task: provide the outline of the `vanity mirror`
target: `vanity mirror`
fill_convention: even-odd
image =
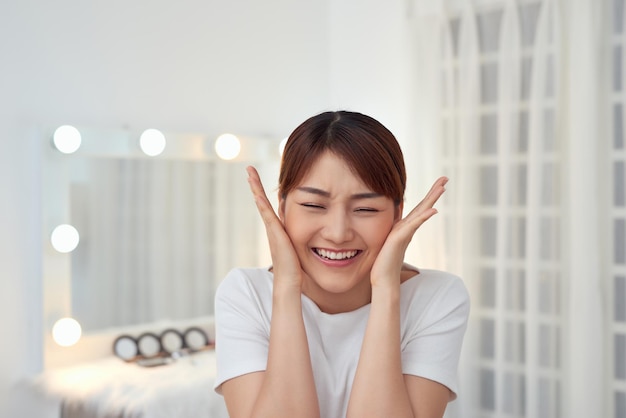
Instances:
[[[240,154],[229,161],[218,158],[214,150],[215,136],[163,133],[162,153],[141,151],[138,133],[126,131],[108,131],[79,127],[80,141],[75,152],[64,154],[50,140],[51,135],[44,135],[43,172],[43,243],[44,323],[47,333],[58,319],[71,316],[80,323],[84,333],[96,333],[100,330],[159,321],[189,319],[213,314],[214,289],[231,267],[269,264],[269,255],[265,249],[263,228],[247,188],[245,165],[254,164],[269,178],[277,178],[279,142],[262,138],[239,137]],[[76,235],[77,244],[55,249],[50,240],[51,232],[59,225],[71,225]],[[53,344],[46,335],[45,344]]]

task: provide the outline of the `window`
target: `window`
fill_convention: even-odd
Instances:
[[[442,169],[452,180],[441,212],[445,220],[445,267],[463,276],[472,297],[472,311],[462,359],[460,405],[451,404],[446,416],[491,418],[595,416],[626,417],[626,148],[623,129],[626,101],[623,76],[626,65],[625,0],[605,0],[601,2],[533,0],[445,1],[439,30],[440,86],[439,152]],[[601,28],[609,33],[608,53],[597,46],[602,42],[594,16],[603,16]],[[607,113],[601,104],[608,96]],[[588,43],[577,44],[585,34]],[[580,117],[590,116],[581,126]]]
[[[611,307],[608,345],[611,350],[611,367],[612,371],[609,402],[612,406],[613,412],[612,417],[626,417],[626,148],[624,144],[624,112],[625,106],[624,75],[625,61],[624,52],[626,45],[624,27],[626,23],[624,5],[624,0],[611,0],[609,10],[608,40],[610,61],[608,82],[610,115],[610,137],[608,154],[609,158],[611,191],[609,204],[610,214],[607,218],[610,224],[608,229],[612,231],[609,255],[610,273],[609,298]]]

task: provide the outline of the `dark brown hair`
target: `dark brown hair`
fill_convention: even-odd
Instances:
[[[296,187],[317,159],[326,151],[330,151],[342,158],[359,178],[373,191],[391,198],[397,206],[403,201],[406,184],[406,173],[402,151],[394,135],[378,121],[361,113],[345,111],[334,111],[321,113],[308,119],[296,128],[289,137],[283,152],[279,178],[279,195],[283,198]]]

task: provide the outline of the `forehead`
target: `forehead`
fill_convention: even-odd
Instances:
[[[356,191],[369,191],[370,189],[342,157],[327,151],[319,156],[312,164],[308,171],[306,172],[296,186],[308,186],[329,189],[337,189],[341,188]]]

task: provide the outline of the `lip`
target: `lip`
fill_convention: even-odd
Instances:
[[[317,246],[316,248],[311,248],[311,251],[316,258],[325,265],[331,267],[345,267],[350,265],[357,261],[360,257],[363,252],[362,250],[355,250],[357,251],[356,255],[350,258],[344,259],[336,260],[325,258],[319,255],[316,250]],[[329,251],[336,252],[343,252],[338,250],[330,250],[326,249]],[[354,251],[353,249],[349,251]]]

